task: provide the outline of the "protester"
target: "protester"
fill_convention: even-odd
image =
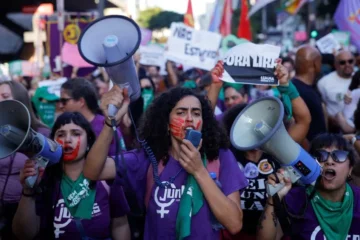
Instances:
[[[314,186],[292,188],[292,184],[288,178],[284,178],[282,169],[277,173],[277,177],[281,183],[285,183],[285,187],[277,193],[280,200],[283,199],[286,206],[286,211],[291,224],[289,229],[284,229],[284,226],[280,226],[278,217],[274,211],[274,202],[272,197],[268,198],[266,207],[259,223],[257,235],[258,239],[280,239],[285,233],[290,234],[291,239],[333,239],[354,239],[360,235],[359,223],[360,221],[360,188],[347,184],[347,180],[351,174],[355,161],[355,153],[353,149],[341,135],[336,135],[325,133],[315,138],[312,142],[310,152],[320,163],[323,169],[322,175]],[[268,183],[272,185],[276,184],[276,178],[273,173],[268,179]]]
[[[97,97],[97,94],[93,85],[88,81],[82,78],[77,78],[75,79],[71,79],[65,82],[61,87],[61,91],[60,106],[63,111],[74,112],[80,112],[91,124],[93,130],[98,137],[104,124],[105,119],[100,110]],[[116,145],[115,141],[113,141],[109,150],[109,155],[115,155],[116,149]],[[118,127],[118,134],[120,137],[120,145],[122,149],[126,148],[124,139],[122,137],[120,129]]]
[[[21,197],[21,185],[19,181],[19,174],[27,158],[26,156],[20,153],[15,153],[10,156],[0,160],[0,178],[1,200],[0,212],[1,214],[1,237],[4,239],[12,239],[12,234],[11,223]],[[14,81],[4,81],[0,83],[0,101],[9,100],[16,100],[22,102],[28,110],[30,114],[31,128],[36,131],[46,136],[50,135],[50,130],[37,119],[33,111],[27,91],[21,83]]]
[[[240,207],[240,190],[247,186],[247,182],[240,170],[232,153],[228,149],[229,143],[225,133],[218,125],[214,118],[212,108],[204,97],[196,94],[188,88],[175,88],[157,97],[146,112],[140,128],[140,137],[148,143],[145,154],[144,149],[124,154],[125,164],[127,176],[125,188],[129,188],[137,194],[139,203],[146,206],[146,212],[145,239],[173,239],[177,236],[189,236],[189,239],[219,239],[219,230],[212,229],[210,218],[211,211],[217,220],[227,229],[234,234],[241,230],[242,224],[242,211]],[[91,179],[113,179],[117,177],[114,160],[110,158],[106,158],[112,132],[110,128],[106,126],[90,151],[85,167],[84,175]],[[128,99],[119,88],[114,88],[103,100],[101,105],[104,110],[108,104],[114,104],[120,109],[116,117],[116,121],[120,122],[122,117],[127,111]],[[186,130],[191,128],[202,132],[202,143],[198,148],[194,147],[190,141],[184,139]],[[215,183],[208,172],[211,167],[221,185],[221,190]],[[149,166],[150,160],[158,166],[159,175],[152,175],[153,165]],[[159,186],[163,182],[168,182],[173,190],[165,189]],[[188,198],[191,190],[193,198]],[[154,152],[149,157],[150,149]]]
[[[344,97],[348,90],[349,86],[351,82],[351,78],[354,70],[354,57],[350,51],[342,51],[338,52],[335,58],[335,65],[336,71],[334,71],[320,79],[317,85],[319,91],[326,106],[328,117],[329,115],[329,131],[339,131],[334,127],[337,127],[336,121],[334,118],[336,114],[343,111],[344,107]]]
[[[50,136],[63,147],[63,157],[59,163],[45,169],[39,169],[39,176],[37,180],[37,185],[41,181],[39,187],[40,191],[33,188],[29,188],[24,184],[25,178],[36,174],[34,161],[27,160],[20,176],[20,181],[23,186],[22,196],[14,218],[13,225],[14,232],[18,238],[23,239],[74,239],[86,238],[95,239],[130,239],[130,232],[126,217],[129,210],[126,200],[123,194],[121,185],[115,184],[111,187],[104,181],[89,181],[83,174],[83,168],[89,151],[95,140],[96,136],[89,122],[78,112],[72,113],[68,112],[59,116],[55,123]]]
[[[295,67],[295,76],[292,80],[292,82],[296,87],[301,97],[304,101],[311,114],[311,120],[309,129],[308,133],[306,137],[310,141],[316,136],[321,133],[326,132],[326,126],[324,112],[323,110],[321,96],[317,91],[315,87],[315,83],[320,73],[321,67],[321,55],[317,49],[308,45],[304,45],[298,49],[296,54]]]

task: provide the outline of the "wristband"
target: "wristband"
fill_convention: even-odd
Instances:
[[[32,194],[29,194],[25,193],[24,188],[22,190],[22,195],[26,197],[33,197],[36,195],[36,191],[35,193],[34,189]]]
[[[104,124],[111,128],[113,128],[113,126],[106,121],[107,120],[104,120]]]

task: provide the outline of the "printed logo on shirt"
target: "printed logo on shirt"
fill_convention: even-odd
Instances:
[[[65,229],[71,222],[73,218],[70,212],[65,205],[64,201],[63,199],[59,199],[55,207],[55,210],[57,207],[58,211],[55,211],[54,222],[53,221],[54,229],[55,227],[54,232],[55,238],[60,238],[60,235],[65,233]],[[95,202],[93,206],[93,208],[92,217],[96,217],[102,215],[101,210],[98,204]]]
[[[265,181],[267,180],[265,178],[261,178],[259,179],[248,179],[248,183],[249,183],[246,189],[242,192],[241,197],[241,208],[244,210],[249,210],[260,211],[264,210],[264,205],[265,207],[267,197]]]
[[[179,202],[184,191],[185,187],[183,184],[180,189],[176,188],[175,184],[171,183],[170,182],[169,186],[164,189],[157,186],[155,190],[154,196],[154,200],[159,209],[156,209],[157,214],[159,214],[160,218],[164,218],[165,214],[169,214],[170,210],[167,209],[176,201]],[[166,183],[168,182],[164,182],[162,183]],[[190,194],[192,193],[187,193]]]
[[[312,233],[311,236],[310,240],[319,240],[319,239],[323,240],[327,240],[326,236],[324,235],[323,234],[321,231],[322,230],[320,226],[317,226]],[[344,240],[360,240],[360,235],[348,235],[346,239]]]
[[[268,161],[268,159],[264,159],[259,162],[258,167],[260,173],[266,175],[271,174],[273,172],[273,168],[271,164]]]

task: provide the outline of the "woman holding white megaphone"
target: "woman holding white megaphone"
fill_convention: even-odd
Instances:
[[[259,222],[257,234],[257,238],[263,240],[270,240],[280,239],[284,236],[291,237],[291,239],[305,239],[318,240],[322,239],[335,240],[356,239],[360,238],[360,188],[347,183],[351,175],[352,170],[355,163],[356,153],[352,147],[341,135],[337,135],[325,133],[315,138],[311,143],[310,154],[316,158],[323,168],[321,176],[314,186],[302,187],[292,187],[291,181],[283,175],[284,171],[281,169],[275,174],[270,175],[268,179],[268,183],[274,186],[279,182],[286,185],[278,192],[276,197],[269,197],[262,216]],[[280,199],[282,208],[274,207]]]

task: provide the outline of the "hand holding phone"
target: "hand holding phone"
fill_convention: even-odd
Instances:
[[[189,142],[185,141],[181,144],[180,149],[180,154],[179,161],[182,166],[188,173],[193,175],[195,176],[197,172],[198,172],[204,168],[204,166],[200,153],[198,149],[201,143],[202,136],[201,132],[194,130],[191,129],[186,131],[185,139],[189,141]]]
[[[200,144],[202,136],[201,132],[194,130],[190,129],[186,131],[185,139],[189,140],[195,147],[195,148],[199,148],[198,147]]]

